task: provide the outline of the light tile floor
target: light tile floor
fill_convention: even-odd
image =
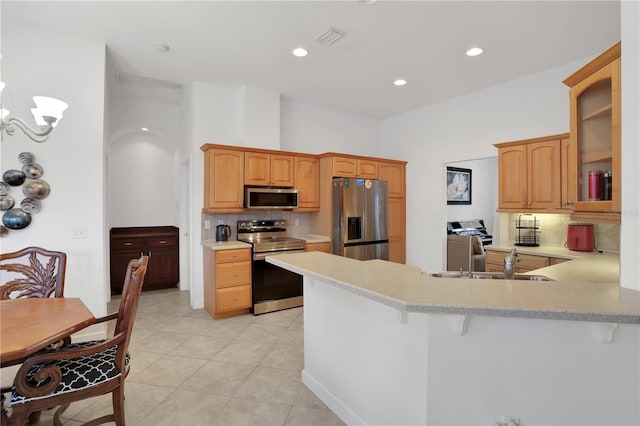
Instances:
[[[142,292],[129,350],[131,354],[131,371],[126,381],[125,396],[126,421],[128,425],[243,425],[317,425],[328,426],[345,424],[300,382],[303,364],[303,322],[302,307],[257,316],[247,315],[214,321],[204,309],[192,310],[189,303],[189,293],[176,290]],[[74,426],[111,412],[111,399],[109,395],[72,404],[62,417],[65,424]],[[51,425],[54,411],[49,410],[42,413],[39,425]],[[118,309],[119,298],[113,298],[107,312],[114,312]]]

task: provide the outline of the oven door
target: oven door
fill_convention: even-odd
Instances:
[[[303,304],[302,290],[303,286],[303,277],[300,275],[266,262],[265,257],[269,255],[289,253],[305,252],[303,250],[291,250],[287,251],[266,253],[255,253],[253,261],[252,282],[253,311],[254,315],[300,306]]]

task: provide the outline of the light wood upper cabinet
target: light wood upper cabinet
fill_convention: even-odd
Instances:
[[[294,180],[294,157],[290,155],[269,154],[262,152],[245,152],[244,177],[244,185],[269,186],[293,186]]]
[[[303,156],[296,156],[294,159],[294,186],[298,191],[298,209],[295,211],[317,211],[320,206],[320,193],[319,170],[319,161],[317,157]]]
[[[499,182],[499,210],[513,210],[524,211],[535,210],[539,211],[560,210],[562,202],[562,181],[561,156],[562,150],[561,141],[567,134],[494,145],[498,148],[498,156],[499,168],[498,172]]]
[[[561,185],[560,154],[561,152],[560,141],[550,141],[527,144],[527,188],[528,202],[527,207],[531,209],[555,209],[561,207]]]
[[[367,159],[357,159],[357,177],[368,179],[379,179],[379,174],[378,161]]]
[[[561,142],[561,205],[563,209],[569,210],[573,210],[576,199],[576,185],[577,181],[576,172],[576,158],[575,145],[572,143],[570,138],[563,138]]]
[[[379,179],[388,181],[389,197],[392,198],[405,197],[405,166],[402,164],[379,161],[378,166]]]
[[[575,146],[576,160],[576,199],[572,218],[580,220],[589,220],[619,223],[621,211],[621,133],[620,129],[621,113],[620,43],[617,43],[564,81],[570,88],[571,143]],[[589,190],[589,172],[595,173],[594,179],[599,180],[598,187],[603,188],[605,184],[603,176],[606,172],[609,176],[610,187],[608,192],[595,191],[595,187]]]
[[[335,156],[332,159],[332,175],[335,177],[353,177],[369,179],[379,179],[378,165],[378,161],[373,159]]]
[[[205,150],[204,185],[204,209],[212,211],[241,211],[243,208],[243,194],[244,152],[236,150],[218,149],[219,148],[210,149],[205,146],[202,148]]]

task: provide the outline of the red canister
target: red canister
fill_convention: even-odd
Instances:
[[[588,175],[588,195],[589,201],[597,201],[602,199],[602,193],[603,171],[595,171],[597,172],[590,171]]]
[[[568,225],[567,236],[567,246],[570,250],[579,251],[592,251],[594,248],[594,233],[593,224],[589,223],[576,223]]]

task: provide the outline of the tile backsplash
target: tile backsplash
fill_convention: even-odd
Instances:
[[[287,221],[287,230],[289,235],[302,235],[309,234],[309,217],[310,213],[298,213],[279,210],[274,211],[266,210],[254,210],[249,213],[229,214],[218,214],[202,213],[201,228],[202,240],[215,240],[216,227],[219,221],[231,227],[231,233],[230,240],[236,240],[237,236],[236,224],[238,220],[246,220],[257,219],[270,220],[283,219]],[[210,229],[205,229],[205,221],[210,221]]]
[[[567,234],[567,225],[576,221],[571,220],[569,215],[559,214],[533,214],[540,223],[540,245],[565,246]],[[609,252],[619,252],[620,248],[620,224],[594,223],[594,236],[597,249]],[[516,233],[516,221],[521,214],[507,214],[502,216],[508,219],[509,241],[515,241]]]

